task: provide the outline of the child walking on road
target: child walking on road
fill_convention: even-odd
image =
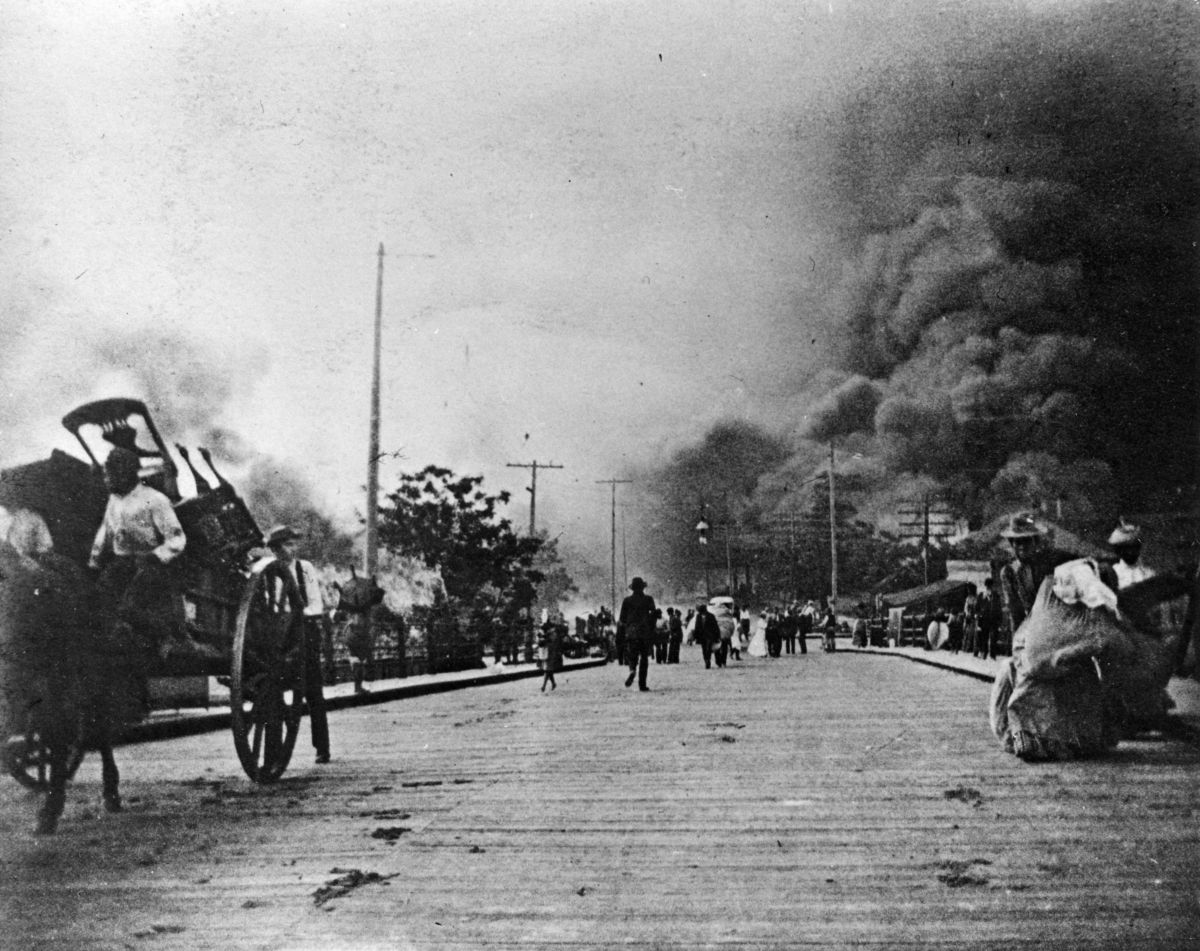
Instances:
[[[544,675],[541,687],[541,692],[545,692],[548,683],[552,691],[557,688],[553,672],[560,663],[561,653],[561,630],[555,618],[550,617],[543,626],[542,636],[539,641],[538,652],[539,661],[542,665]]]

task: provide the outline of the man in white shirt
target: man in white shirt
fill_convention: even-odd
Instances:
[[[94,541],[88,566],[101,571],[99,586],[108,607],[115,610],[118,617],[131,625],[138,638],[165,652],[167,642],[162,638],[185,640],[182,599],[169,567],[186,548],[186,538],[169,498],[139,481],[139,462],[136,454],[118,446],[111,451],[105,462],[105,477],[110,493],[103,519]]]
[[[267,544],[277,559],[291,574],[295,580],[304,606],[305,697],[309,713],[313,745],[316,752],[316,763],[323,764],[330,762],[330,746],[325,699],[323,695],[323,669],[321,651],[324,629],[324,606],[318,573],[311,563],[297,557],[297,543],[301,536],[287,525],[280,525],[270,531],[266,539]]]

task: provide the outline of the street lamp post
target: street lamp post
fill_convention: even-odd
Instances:
[[[702,507],[702,513],[699,521],[695,526],[698,536],[699,545],[702,546],[706,599],[711,599],[711,590],[708,565],[707,551],[709,524],[705,518]]]

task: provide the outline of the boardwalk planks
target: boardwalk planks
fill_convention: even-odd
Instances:
[[[1200,926],[1200,750],[1178,742],[1132,742],[1101,762],[1026,765],[1001,752],[986,729],[987,684],[892,657],[817,653],[708,671],[685,648],[683,665],[651,668],[651,693],[623,689],[623,671],[610,667],[559,675],[559,690],[543,695],[530,680],[341,711],[332,717],[335,763],[309,767],[306,731],[297,750],[301,760],[277,787],[253,787],[235,772],[224,733],[129,747],[119,751],[130,808],[123,816],[97,815],[98,766],[85,763],[58,839],[40,842],[27,833],[32,807],[13,783],[2,792],[4,940],[15,948],[252,948],[275,949],[610,947],[736,948],[875,947],[1181,948],[1192,943]]]

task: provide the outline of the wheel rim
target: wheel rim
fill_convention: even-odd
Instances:
[[[50,789],[50,760],[49,751],[37,730],[29,730],[24,735],[10,737],[3,745],[2,753],[4,768],[17,782],[29,789],[44,793]],[[67,762],[67,780],[73,778],[84,757],[83,745],[77,742],[70,747]]]
[[[297,738],[303,706],[303,621],[300,597],[293,577],[276,562],[269,560],[255,565],[244,589],[238,613],[231,670],[231,723],[236,751],[244,770],[251,779],[262,784],[276,781],[287,768]]]
[[[48,765],[46,751],[36,734],[31,733],[23,736],[10,737],[5,743],[3,751],[4,765],[7,772],[22,785],[29,789],[40,791],[48,790]]]

